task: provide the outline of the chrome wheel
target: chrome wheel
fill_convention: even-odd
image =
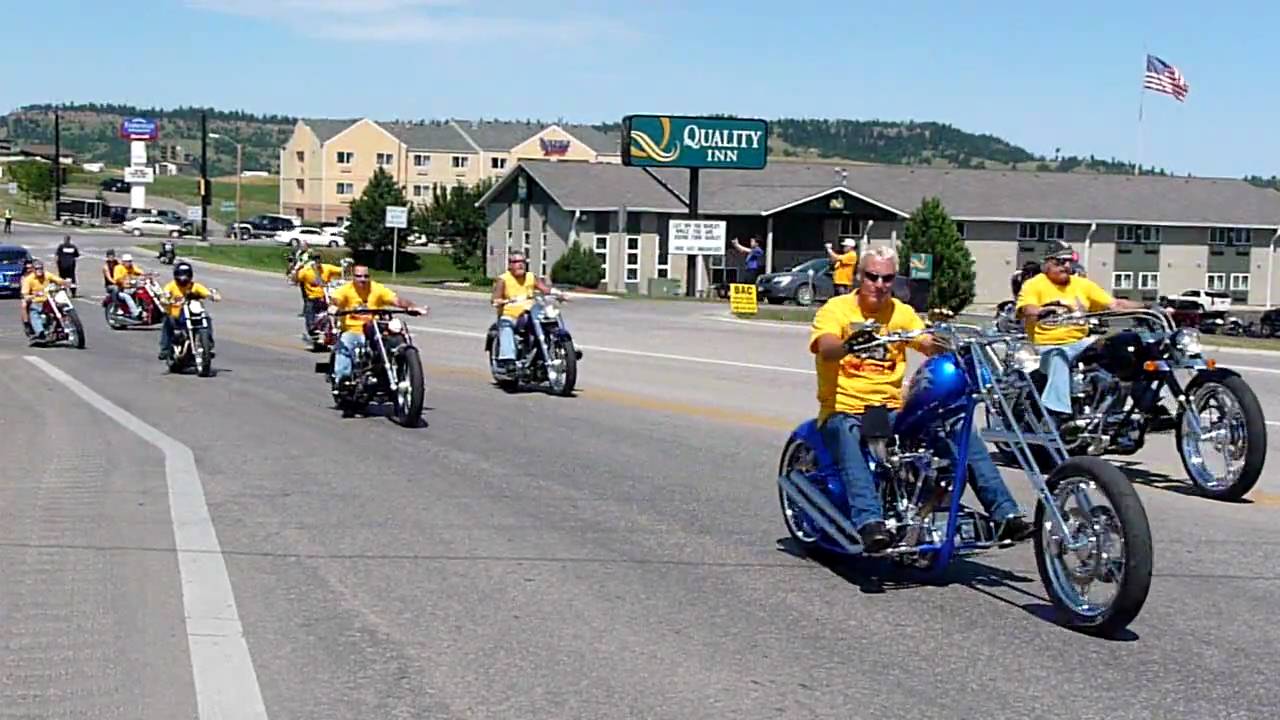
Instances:
[[[806,513],[792,501],[788,493],[779,487],[779,495],[785,524],[789,533],[798,541],[805,544],[817,543],[819,537],[818,529]],[[797,470],[808,475],[817,471],[817,467],[812,449],[803,442],[793,441],[785,448],[781,464],[780,474],[785,475]]]
[[[1123,524],[1106,496],[1093,478],[1081,474],[1063,478],[1052,495],[1054,504],[1065,521],[1067,536],[1059,536],[1049,520],[1041,524],[1043,559],[1056,596],[1075,613],[1084,617],[1098,617],[1108,612],[1120,592],[1126,571],[1126,549]]]
[[[1188,409],[1182,414],[1179,449],[1183,456],[1184,463],[1193,482],[1211,492],[1225,490],[1235,484],[1244,470],[1249,447],[1247,417],[1236,395],[1223,385],[1211,382],[1202,385],[1190,396]],[[1199,421],[1199,433],[1193,428],[1191,412]]]

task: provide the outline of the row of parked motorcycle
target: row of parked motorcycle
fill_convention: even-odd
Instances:
[[[1174,445],[1191,485],[1203,496],[1228,501],[1243,498],[1261,478],[1267,447],[1266,421],[1256,395],[1242,376],[1205,357],[1197,328],[1179,327],[1161,308],[1088,314],[1060,307],[1042,323],[1083,326],[1099,338],[1073,363],[1071,386],[1073,415],[1061,424],[1040,402],[1046,380],[1039,353],[1007,307],[986,324],[966,325],[935,317],[927,330],[945,343],[947,351],[927,359],[908,381],[903,405],[892,420],[869,411],[863,422],[864,455],[880,490],[884,519],[897,542],[881,555],[908,569],[936,578],[956,557],[999,548],[993,519],[962,502],[968,478],[968,444],[974,433],[1020,466],[1036,494],[1034,550],[1041,581],[1066,625],[1091,634],[1116,638],[1138,616],[1150,590],[1154,546],[1146,512],[1129,476],[1105,457],[1133,455],[1147,443],[1151,432],[1172,427]],[[844,556],[864,555],[861,540],[849,521],[850,511],[839,468],[814,419],[792,430],[779,461],[778,494],[784,523],[793,543],[809,554]],[[845,349],[859,358],[883,357],[887,346],[912,341],[919,332],[884,334],[871,322],[850,336]]]
[[[344,278],[331,280],[322,287],[322,298],[302,301],[312,306],[304,312],[304,342],[312,352],[328,352],[328,360],[315,363],[315,372],[325,374],[336,406],[346,417],[367,413],[370,404],[390,404],[390,417],[407,428],[420,425],[426,388],[421,358],[410,328],[399,316],[413,313],[399,308],[336,310],[332,304],[333,293],[344,284],[350,260],[344,260]],[[513,298],[513,302],[532,301],[526,322],[519,323],[516,332],[516,358],[512,364],[498,362],[497,321],[489,327],[484,346],[493,379],[505,392],[515,392],[528,387],[539,387],[561,396],[571,396],[576,386],[577,362],[583,355],[575,346],[560,309],[564,297],[536,292],[529,298]],[[354,348],[351,380],[339,383],[334,370],[343,316],[353,314],[369,317],[363,327],[364,343]],[[302,258],[293,257],[285,272],[286,280],[296,285]]]

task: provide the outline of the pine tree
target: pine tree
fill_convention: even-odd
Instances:
[[[904,276],[909,273],[910,254],[932,254],[932,277],[928,308],[945,308],[958,314],[974,299],[976,278],[973,258],[960,235],[955,223],[946,212],[939,197],[925,199],[906,222],[904,234],[905,238],[900,248],[900,271]]]

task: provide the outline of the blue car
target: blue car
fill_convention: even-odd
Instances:
[[[25,262],[31,259],[31,255],[25,247],[14,245],[0,245],[0,295],[11,295],[16,296],[20,294],[21,282],[23,267]]]

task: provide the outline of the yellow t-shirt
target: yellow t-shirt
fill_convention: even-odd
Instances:
[[[131,268],[127,267],[121,262],[114,268],[112,276],[113,281],[119,288],[123,289],[128,278],[132,276],[141,276],[145,273],[136,265]]]
[[[330,264],[322,264],[318,274],[313,266],[309,265],[298,271],[297,280],[303,287],[307,298],[313,300],[324,299],[324,285],[334,280],[341,279],[343,274],[341,267]]]
[[[857,253],[851,250],[839,255],[833,263],[833,284],[842,285],[853,285],[854,272],[857,264]]]
[[[367,292],[362,295],[351,281],[336,290],[331,296],[331,303],[340,310],[348,310],[363,307],[373,310],[393,307],[397,299],[395,293],[378,282],[371,280]],[[365,322],[373,318],[371,314],[350,314],[342,317],[342,332],[361,332]]]
[[[499,281],[503,282],[505,287],[505,297],[509,299],[524,296],[526,299],[518,303],[508,303],[503,306],[503,317],[517,318],[532,307],[532,293],[536,286],[536,279],[532,273],[526,272],[523,282],[519,281],[509,272],[504,272]]]
[[[817,352],[817,340],[824,335],[834,335],[844,342],[852,333],[851,325],[873,320],[881,324],[880,333],[924,329],[924,322],[909,305],[893,299],[872,317],[865,317],[858,303],[858,292],[831,298],[815,315],[810,336],[810,352],[815,353],[818,388],[817,397],[820,404],[819,421],[824,421],[835,412],[861,414],[867,406],[882,405],[892,409],[900,408],[902,402],[901,391],[906,368],[906,348],[901,344],[887,346],[888,359],[884,360],[863,359],[848,355],[838,361],[825,360]]]
[[[1063,303],[1070,310],[1081,307],[1086,313],[1104,310],[1114,302],[1113,297],[1092,280],[1075,275],[1070,276],[1067,285],[1058,286],[1042,273],[1026,281],[1020,290],[1016,303],[1018,309],[1028,305],[1042,306],[1055,301]],[[1043,327],[1034,319],[1028,318],[1023,322],[1031,343],[1038,345],[1063,345],[1082,339],[1088,335],[1088,327],[1076,325],[1054,327]]]
[[[188,294],[201,299],[210,297],[210,291],[200,283],[193,281],[190,287],[185,292],[175,280],[171,280],[163,287],[161,301],[165,304],[167,311],[171,318],[177,319],[181,314],[184,299]]]
[[[62,278],[46,270],[43,279],[38,278],[34,272],[28,274],[22,277],[20,285],[20,292],[22,297],[27,298],[31,298],[37,296],[43,296],[47,287],[52,284],[60,284],[64,282]]]

